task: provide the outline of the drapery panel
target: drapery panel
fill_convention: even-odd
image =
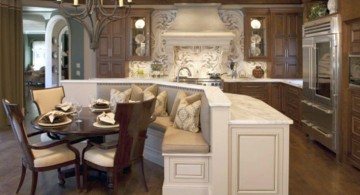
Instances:
[[[22,16],[22,0],[0,0],[0,99],[5,98],[12,102],[17,103],[22,107],[24,107],[24,81],[23,77],[24,73],[23,58],[23,39]],[[4,126],[8,125],[8,121],[6,117],[5,112],[1,104],[0,113],[0,130],[4,129]]]

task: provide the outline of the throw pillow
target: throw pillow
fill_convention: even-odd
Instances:
[[[157,94],[158,90],[158,86],[156,85],[152,85],[148,87],[144,90],[140,87],[134,84],[131,85],[132,91],[130,99],[134,101],[139,101],[148,100],[155,97]]]
[[[172,121],[172,123],[175,119],[177,109],[181,99],[186,97],[187,96],[185,92],[183,90],[179,90],[176,95],[172,108],[171,112],[170,113],[170,121]]]
[[[115,105],[118,103],[122,103],[127,102],[129,101],[132,90],[131,87],[123,92],[116,89],[111,89],[110,94],[110,106],[115,109]],[[112,111],[114,111],[113,109]]]
[[[182,99],[179,104],[174,123],[174,127],[180,129],[196,133],[200,131],[199,127],[200,113],[201,104],[201,100],[198,100],[192,103],[189,103],[186,99]]]
[[[160,116],[164,117],[169,115],[168,114],[166,111],[168,95],[167,91],[165,91],[161,92],[161,93],[157,95],[156,100],[155,108],[154,113],[155,116]]]
[[[142,88],[134,84],[132,84],[131,87],[132,91],[131,93],[130,100],[135,101],[141,101],[145,98],[143,98],[144,96]]]

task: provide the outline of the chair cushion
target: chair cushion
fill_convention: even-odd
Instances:
[[[174,122],[170,121],[170,117],[158,117],[160,116],[156,117],[155,121],[149,124],[149,127],[155,130],[158,130],[162,132],[166,132],[165,131],[167,127],[172,127]]]
[[[160,116],[164,117],[169,115],[168,114],[166,111],[167,101],[168,95],[167,91],[165,91],[161,92],[161,93],[157,95],[156,100],[155,109],[153,114],[156,116]]]
[[[209,153],[209,146],[203,138],[201,133],[194,133],[174,128],[175,127],[168,127],[166,130],[163,141],[162,146],[162,152],[165,153]]]
[[[183,90],[179,90],[176,95],[172,108],[172,109],[170,113],[170,120],[173,121],[175,120],[176,112],[181,99],[187,96],[185,92]]]
[[[32,150],[34,157],[34,167],[46,167],[54,165],[59,164],[73,160],[75,160],[76,156],[74,152],[69,149],[66,145],[67,144],[62,144],[57,146],[46,149],[37,150],[33,149]]]
[[[105,150],[95,147],[93,147],[91,148],[85,152],[84,157],[84,159],[94,164],[104,167],[113,167],[114,165],[114,160],[116,149],[116,148],[109,149]]]
[[[199,124],[200,118],[201,98],[201,94],[195,94],[184,98],[180,101],[174,122],[174,127],[177,128],[193,132],[195,133],[200,131]]]

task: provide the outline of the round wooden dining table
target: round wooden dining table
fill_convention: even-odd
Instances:
[[[37,116],[32,122],[32,126],[36,129],[48,133],[59,135],[64,135],[66,136],[71,135],[75,135],[88,138],[93,137],[103,136],[118,133],[120,127],[108,126],[103,126],[101,127],[97,126],[93,126],[96,121],[96,117],[102,112],[92,112],[89,107],[84,107],[79,115],[81,122],[76,122],[77,116],[70,115],[68,116],[71,120],[71,122],[64,124],[62,123],[50,125],[41,125],[41,122],[38,120],[43,116]]]

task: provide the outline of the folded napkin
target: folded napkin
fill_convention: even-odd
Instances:
[[[137,101],[129,100],[128,104],[129,103],[139,103],[141,101]]]
[[[57,105],[56,108],[61,109],[61,110],[66,112],[70,110],[69,109],[72,107],[71,103],[67,102],[64,102],[64,103]]]
[[[103,113],[97,116],[97,121],[100,122],[98,121],[108,124],[112,124],[113,126],[116,122],[114,118],[115,116],[115,114],[110,112],[108,113],[103,112]]]
[[[66,116],[66,113],[59,111],[51,111],[47,113],[42,116],[40,120],[50,121],[48,122],[52,123],[57,119],[59,119]]]

